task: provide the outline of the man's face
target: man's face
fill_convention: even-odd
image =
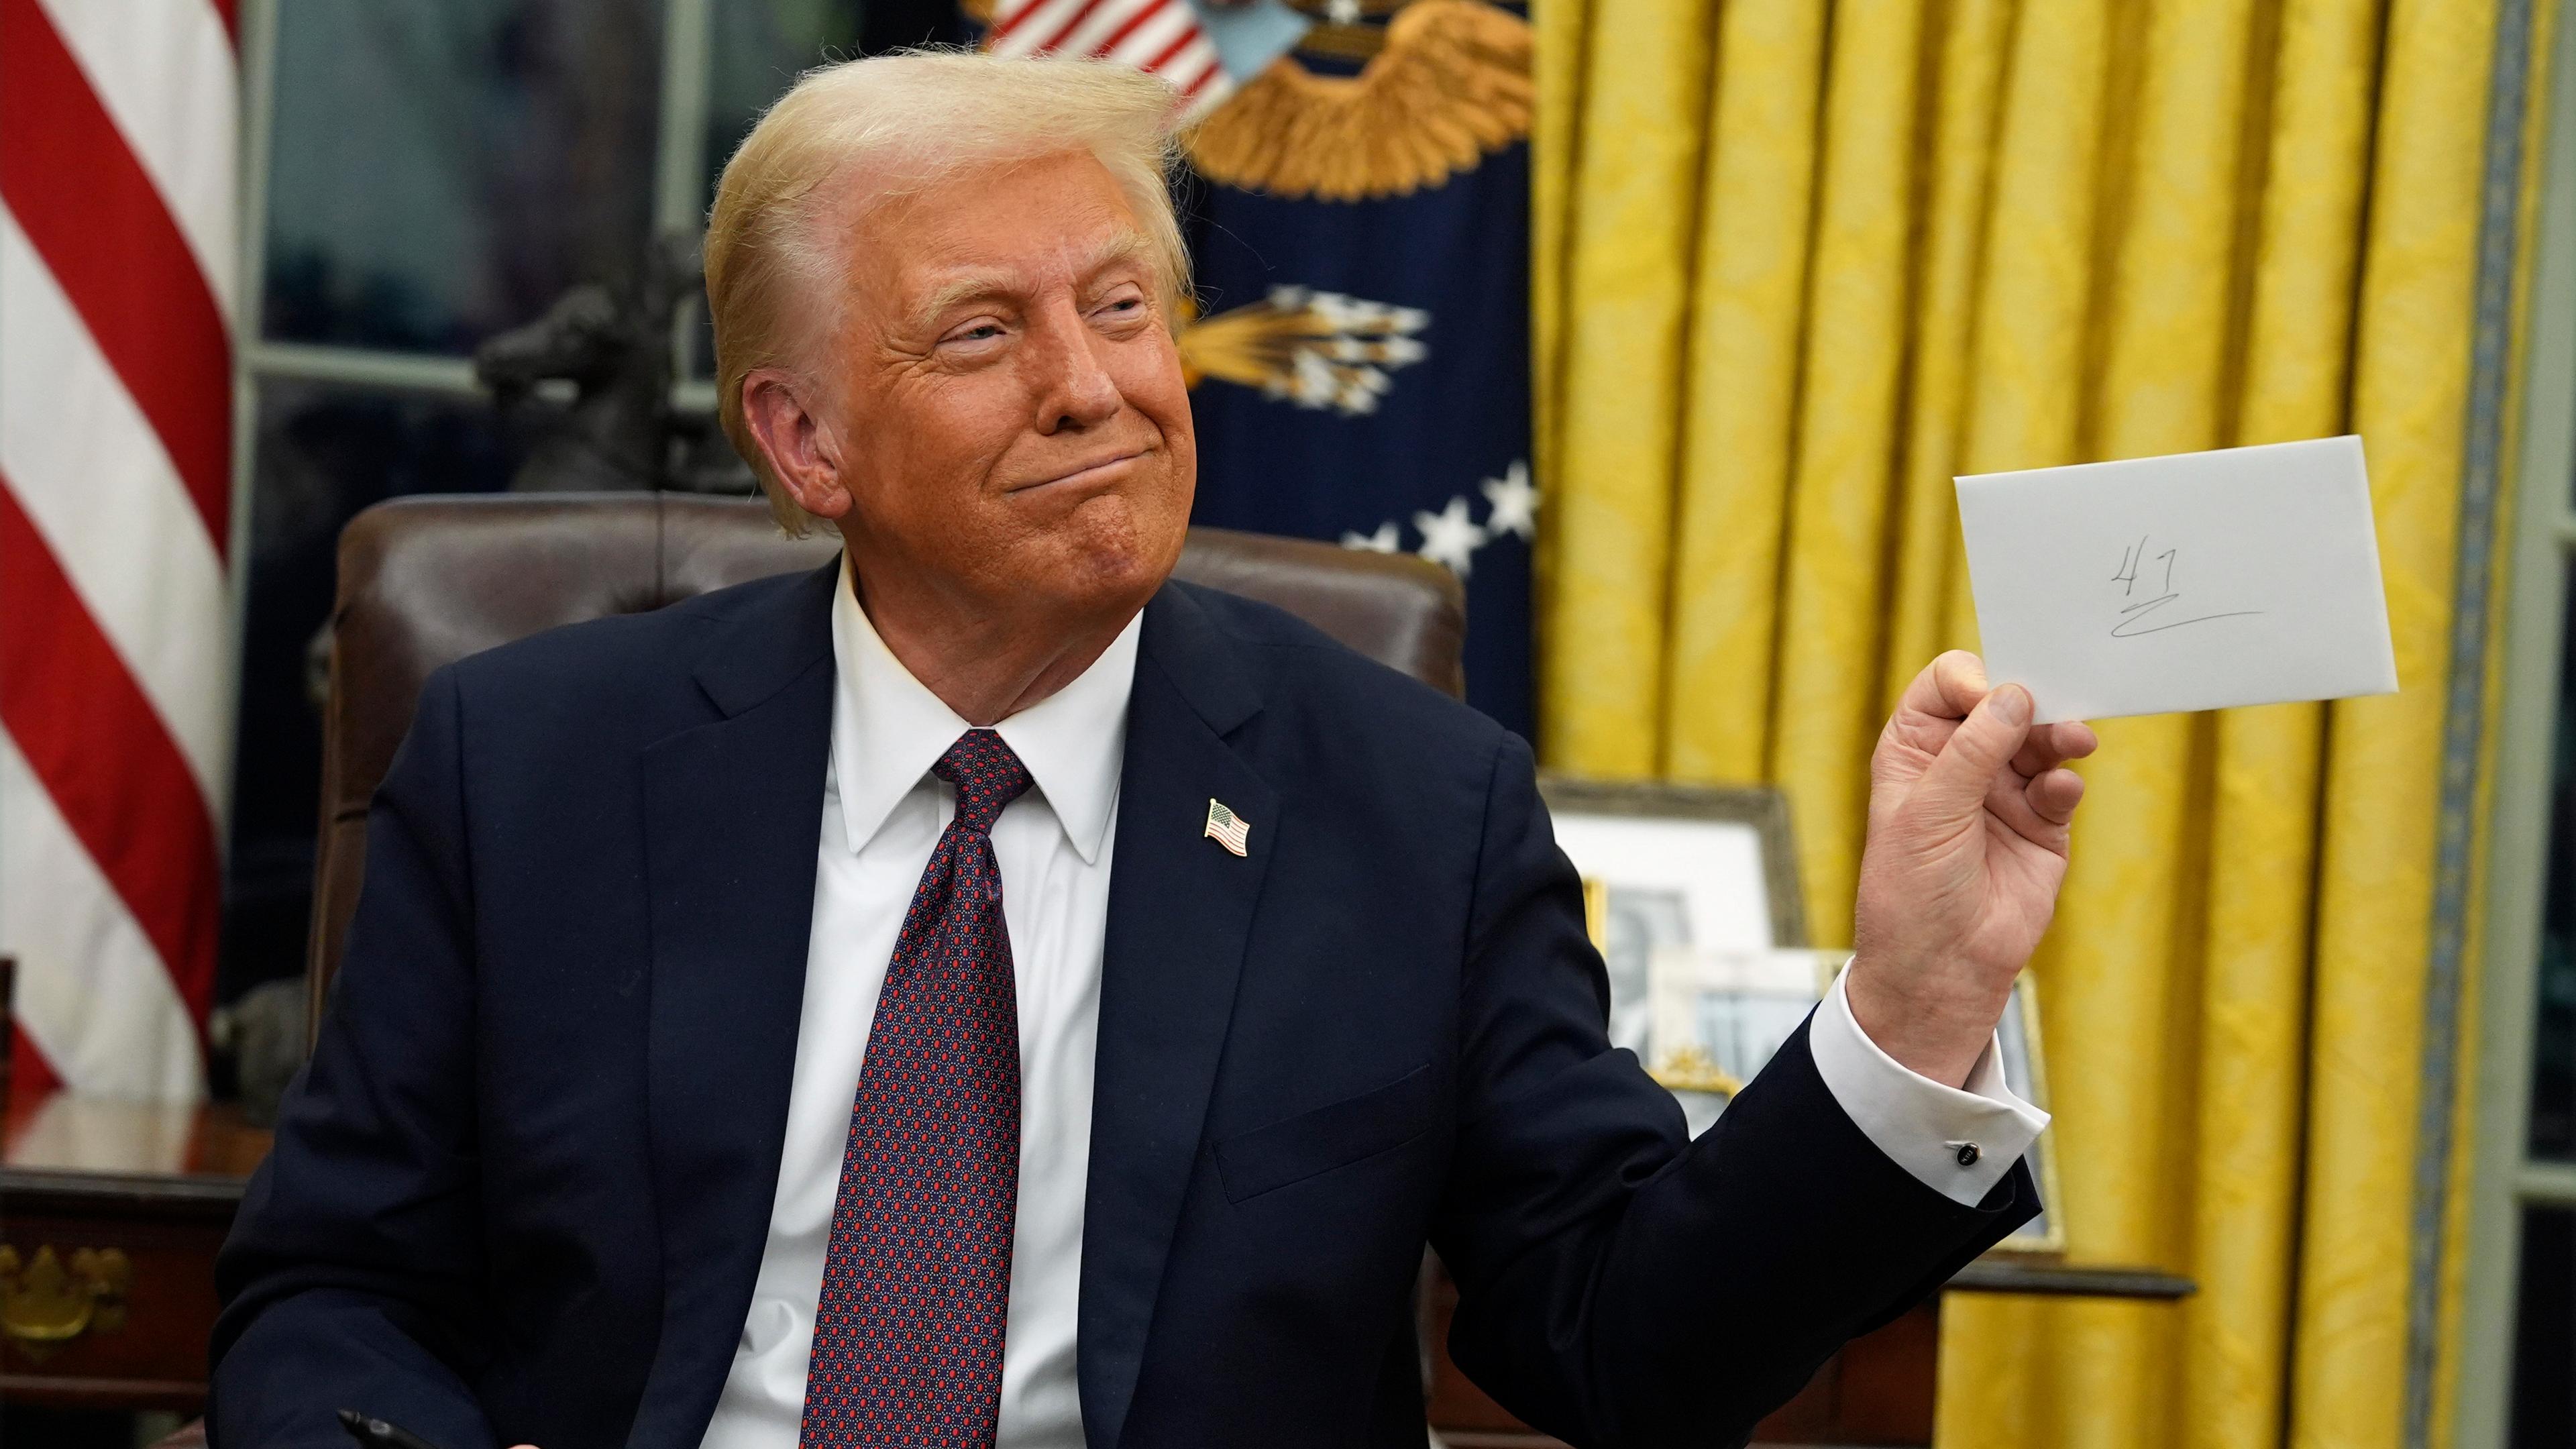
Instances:
[[[895,571],[966,608],[1129,613],[1151,595],[1179,556],[1194,488],[1195,452],[1188,396],[1165,312],[1164,284],[1137,218],[1111,174],[1086,151],[967,172],[941,185],[876,205],[858,218],[849,240],[843,319],[818,367],[844,448],[840,474],[854,505],[839,521],[862,571]]]

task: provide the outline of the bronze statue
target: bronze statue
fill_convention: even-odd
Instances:
[[[475,351],[475,374],[507,417],[534,421],[542,436],[511,481],[513,492],[657,489],[750,494],[754,481],[711,417],[673,408],[675,318],[683,301],[701,292],[703,281],[695,236],[670,232],[648,247],[637,275],[623,283],[586,282],[567,291],[532,323],[489,338]],[[546,383],[570,384],[570,401],[556,401]]]

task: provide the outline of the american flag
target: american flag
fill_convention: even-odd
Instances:
[[[231,314],[235,262],[236,0],[0,0],[0,952],[17,958],[13,1090],[31,1092],[61,1083],[92,1094],[186,1100],[201,1092],[200,1034],[214,983],[234,679],[228,560],[232,517]]]
[[[1231,809],[1211,797],[1204,834],[1206,838],[1214,839],[1238,857],[1247,856],[1249,822],[1236,815]]]
[[[1181,97],[1182,120],[1194,120],[1223,101],[1233,89],[1214,44],[1187,0],[998,0],[985,46],[994,54],[1010,56],[1056,52],[1112,60],[1155,74],[1171,84]]]

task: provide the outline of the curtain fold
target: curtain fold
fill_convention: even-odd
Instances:
[[[1667,626],[1663,769],[1689,781],[1740,778],[1760,771],[1768,719],[1774,629],[1817,151],[1816,116],[1825,15],[1821,4],[1787,3],[1719,6],[1719,68],[1709,120],[1687,327],[1675,560]]]
[[[2407,1364],[2405,1303],[2375,1281],[2393,1272],[2404,1283],[2413,1165],[2372,1141],[2392,1131],[2414,1141],[2430,890],[2456,534],[2474,274],[2495,7],[2489,0],[2398,1],[2386,17],[2378,131],[2364,249],[2350,409],[2368,448],[2400,682],[2425,681],[2393,697],[2331,704],[2322,816],[2312,1017],[2309,1145],[2292,1390],[2292,1444],[2302,1449],[2376,1440],[2401,1411]]]
[[[1954,1296],[1944,1312],[1938,1442],[1962,1446],[2374,1446],[2404,1443],[2410,1269],[2419,1077],[2485,166],[2496,47],[2529,45],[2529,8],[2506,0],[1540,0],[1534,323],[1541,483],[1550,497],[1541,608],[1541,746],[1551,766],[1584,775],[1773,782],[1791,799],[1810,927],[1821,944],[1847,944],[1871,744],[1893,697],[1935,651],[1976,641],[1951,476],[2360,431],[2368,451],[2403,692],[2391,698],[2106,722],[2058,921],[2033,968],[2042,997],[2072,1257],[2185,1271],[2202,1291],[2179,1307]]]
[[[1789,784],[1799,817],[1816,822],[1802,877],[1808,919],[1829,920],[1849,915],[1867,779],[1844,766],[1866,752],[1880,724],[1877,691],[1884,613],[1890,466],[1899,438],[1909,293],[1923,6],[1896,0],[1847,9],[1835,26],[1822,122],[1825,149],[1813,247],[1812,299],[1804,341],[1804,382],[1796,407],[1795,462],[1788,489],[1786,555],[1778,580],[1777,692],[1763,773]],[[1774,641],[1764,636],[1741,651],[1744,672],[1758,673]],[[1718,776],[1740,778],[1752,771],[1734,768]]]
[[[1553,18],[1539,5],[1541,36],[1579,27],[1587,39],[1564,126],[1600,142],[1540,164],[1543,175],[1564,168],[1560,255],[1539,257],[1534,289],[1562,284],[1557,298],[1534,303],[1534,316],[1553,325],[1535,352],[1557,365],[1533,384],[1557,479],[1549,509],[1546,588],[1558,606],[1546,609],[1540,637],[1580,641],[1580,647],[1551,647],[1552,657],[1579,662],[1585,679],[1544,732],[1581,756],[1586,772],[1613,778],[1650,776],[1657,768],[1665,609],[1673,520],[1672,480],[1679,457],[1685,308],[1691,289],[1705,117],[1711,91],[1716,5],[1710,0],[1555,0],[1554,9],[1581,8],[1581,20]],[[1550,222],[1540,221],[1536,241],[1548,241]],[[1544,100],[1534,124],[1554,119]],[[1554,72],[1540,60],[1542,82]]]

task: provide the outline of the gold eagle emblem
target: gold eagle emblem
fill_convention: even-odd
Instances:
[[[1380,33],[1360,26],[1324,25],[1311,32],[1305,48],[1349,55],[1374,50],[1357,76],[1319,75],[1285,55],[1247,83],[1184,138],[1192,161],[1201,173],[1226,185],[1284,196],[1348,201],[1404,194],[1441,183],[1529,133],[1534,95],[1531,73],[1532,30],[1526,19],[1483,0],[1409,0]]]

